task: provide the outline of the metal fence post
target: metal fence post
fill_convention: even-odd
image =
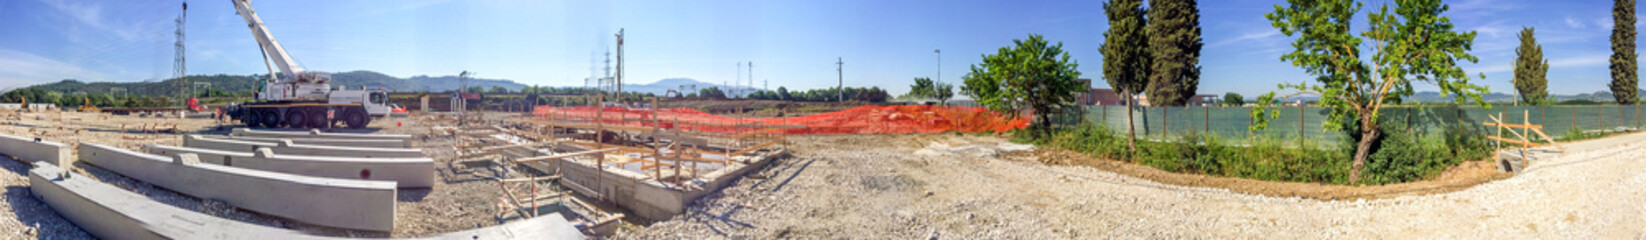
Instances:
[[[1169,135],[1169,122],[1168,107],[1163,105],[1160,109],[1162,113],[1161,119],[1162,127],[1162,136],[1164,137]]]
[[[1210,132],[1209,123],[1210,125],[1209,116],[1209,112],[1210,106],[1206,106],[1204,107],[1205,113],[1205,121],[1203,125],[1204,125],[1205,131],[1209,133]]]

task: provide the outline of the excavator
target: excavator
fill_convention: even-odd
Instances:
[[[251,127],[258,128],[326,129],[341,124],[349,128],[357,129],[366,127],[374,116],[386,116],[390,111],[387,94],[380,88],[374,92],[363,87],[357,90],[335,89],[330,86],[331,73],[304,70],[273,36],[253,9],[251,0],[231,0],[234,4],[238,15],[244,18],[263,54],[265,63],[270,73],[266,79],[259,79],[257,92],[254,101],[230,104],[224,108],[226,115]]]

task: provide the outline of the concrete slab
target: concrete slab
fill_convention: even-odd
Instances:
[[[257,148],[270,148],[274,153],[284,155],[313,156],[324,156],[370,158],[423,158],[424,156],[421,149],[405,148],[381,148],[347,147],[296,144],[289,141],[277,143],[270,143],[223,139],[208,138],[198,135],[185,135],[184,140],[184,146],[188,147],[241,152],[251,152]]]
[[[60,166],[69,166],[73,161],[70,148],[68,144],[7,135],[0,135],[0,154],[15,157],[26,162],[46,162]]]
[[[396,182],[400,188],[425,188],[433,186],[435,179],[435,164],[431,158],[365,158],[280,155],[267,148],[259,149],[255,152],[240,152],[162,145],[146,145],[143,152],[164,156],[174,156],[186,153],[198,154],[201,162],[234,167],[309,176],[348,179],[391,181]]]
[[[303,131],[284,131],[258,130],[243,128],[236,128],[231,131],[231,136],[265,137],[280,138],[316,138],[339,139],[387,139],[407,141],[412,139],[412,135],[396,134],[369,134],[347,133],[333,133],[321,132],[317,130]]]
[[[216,199],[240,208],[312,224],[342,228],[381,231],[389,231],[393,228],[396,197],[396,183],[387,181],[372,181],[315,177],[199,163],[198,155],[184,154],[175,159],[96,144],[82,144],[80,148],[81,161],[142,181],[187,195],[207,199]]]
[[[179,208],[154,201],[145,197],[87,177],[74,174],[50,164],[41,164],[29,171],[30,191],[58,213],[95,236],[107,239],[344,239],[340,238],[307,235],[296,231],[250,224],[212,216]],[[586,239],[572,223],[568,222],[557,212],[538,217],[490,227],[445,234],[429,239]]]
[[[665,220],[685,212],[686,207],[691,202],[707,194],[718,190],[736,181],[749,172],[762,168],[771,162],[788,156],[786,150],[780,150],[755,157],[746,164],[737,163],[699,176],[690,189],[666,185],[646,174],[608,167],[603,171],[596,168],[594,162],[582,159],[568,158],[522,163],[528,167],[546,172],[558,172],[562,177],[562,182],[578,194],[589,197],[604,198],[640,217],[652,220]],[[551,153],[538,150],[538,154],[547,155]]]
[[[411,146],[406,140],[388,139],[338,139],[316,138],[283,138],[263,137],[203,135],[203,137],[212,138],[259,142],[272,143],[278,143],[284,141],[289,140],[296,144],[311,145],[354,147],[387,148],[411,148]]]

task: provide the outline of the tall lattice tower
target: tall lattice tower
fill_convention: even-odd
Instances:
[[[182,6],[183,10],[180,15],[176,20],[177,27],[175,32],[176,36],[175,49],[174,69],[173,76],[179,81],[176,81],[177,96],[176,98],[180,103],[195,94],[188,90],[189,84],[186,78],[185,43],[185,26],[187,3],[183,1]]]

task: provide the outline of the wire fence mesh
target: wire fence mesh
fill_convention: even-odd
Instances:
[[[1404,106],[1386,107],[1379,115],[1383,121],[1401,121],[1414,132],[1406,134],[1483,134],[1495,129],[1484,125],[1493,116],[1500,115],[1504,123],[1530,123],[1544,126],[1543,131],[1557,139],[1573,129],[1586,132],[1632,130],[1642,127],[1641,105],[1567,105],[1545,106],[1496,106],[1489,108],[1474,106]],[[1144,138],[1165,138],[1188,134],[1213,134],[1232,141],[1262,137],[1333,144],[1346,134],[1340,131],[1327,131],[1322,123],[1329,119],[1330,108],[1310,106],[1284,106],[1267,108],[1280,113],[1271,119],[1265,129],[1252,132],[1249,127],[1254,125],[1250,107],[1213,107],[1135,107],[1130,115],[1137,135]],[[1082,106],[1066,109],[1057,122],[1064,124],[1075,124],[1085,121],[1099,123],[1120,132],[1126,132],[1128,115],[1126,106]],[[1467,132],[1445,131],[1448,127],[1460,127]]]

